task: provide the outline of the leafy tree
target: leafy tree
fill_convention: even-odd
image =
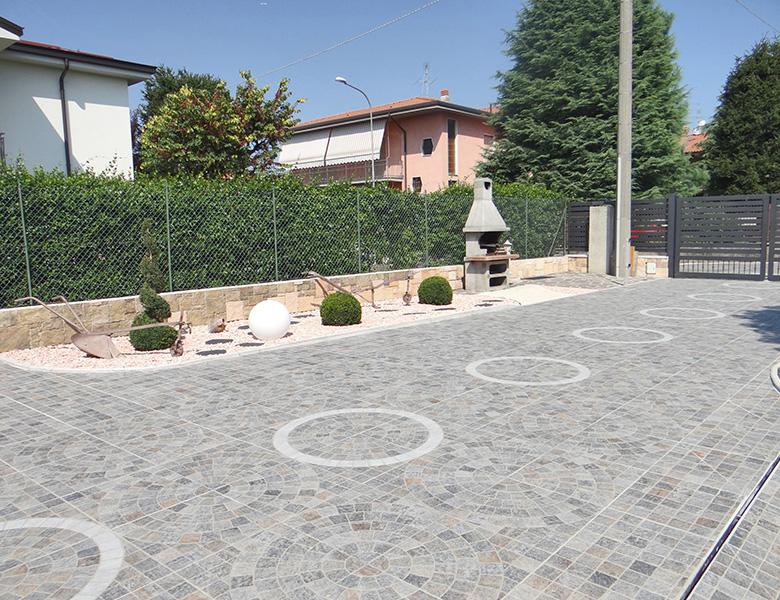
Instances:
[[[155,174],[170,175],[190,174],[211,177],[232,177],[268,168],[274,161],[279,151],[279,146],[289,135],[289,130],[298,121],[295,117],[301,100],[291,102],[287,79],[280,82],[272,98],[266,99],[270,86],[258,87],[249,72],[242,71],[243,84],[239,85],[233,99],[223,81],[213,90],[192,89],[188,85],[168,94],[158,113],[152,116],[143,129],[141,140],[142,169]]]
[[[156,69],[154,76],[145,82],[143,94],[143,101],[138,110],[139,121],[142,125],[146,123],[155,115],[159,113],[168,95],[178,91],[185,86],[193,90],[202,90],[208,92],[214,92],[221,89],[225,94],[224,84],[220,79],[210,74],[203,74],[193,73],[185,69],[174,70],[169,67],[162,65]]]
[[[516,29],[507,35],[508,53],[515,65],[505,73],[499,73],[499,110],[493,119],[498,139],[481,167],[483,173],[504,181],[532,180],[574,198],[614,197],[616,185],[618,78],[619,2],[600,0],[532,0],[518,13]],[[633,189],[639,196],[653,196],[673,191],[687,193],[695,191],[696,181],[701,179],[683,153],[680,141],[687,109],[670,28],[673,17],[658,6],[656,0],[634,0],[634,70]]]
[[[749,54],[739,59],[726,82],[714,120],[708,131],[709,136],[705,144],[705,158],[711,173],[709,191],[713,193],[735,194],[780,192],[780,103],[780,41],[764,41],[757,44]]]
[[[201,90],[209,92],[215,92],[222,83],[219,78],[209,74],[192,73],[186,69],[175,70],[162,64],[156,70],[154,75],[145,82],[142,104],[131,113],[131,134],[133,153],[133,161],[136,168],[140,168],[140,140],[143,127],[154,115],[158,114],[168,94],[179,91],[182,87],[186,86],[193,90]]]

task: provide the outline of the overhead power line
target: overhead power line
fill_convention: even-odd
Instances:
[[[780,34],[780,30],[771,23],[764,18],[753,10],[741,0],[735,0],[735,2],[757,19],[772,29],[777,33]]]
[[[364,32],[351,37],[321,50],[305,56],[286,64],[263,73],[261,77],[292,67],[332,51],[392,25],[426,9],[440,2],[442,0],[431,0],[425,4],[374,27]]]

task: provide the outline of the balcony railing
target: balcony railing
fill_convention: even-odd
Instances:
[[[357,162],[298,169],[293,169],[294,173],[308,183],[326,184],[332,181],[347,181],[353,183],[366,183],[371,181],[371,161],[366,161]],[[390,163],[383,159],[374,161],[375,180],[380,181],[402,181],[404,176],[403,165]]]

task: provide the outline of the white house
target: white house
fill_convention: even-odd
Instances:
[[[128,87],[151,77],[156,67],[20,39],[23,28],[0,17],[0,159],[11,164],[20,156],[27,168],[59,169],[70,174],[87,168],[101,174],[113,168],[118,174],[133,177]]]

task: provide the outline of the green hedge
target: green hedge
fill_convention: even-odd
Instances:
[[[139,238],[143,220],[150,217],[161,251],[161,268],[168,282],[166,202],[169,216],[172,287],[177,290],[235,285],[298,278],[309,269],[328,275],[461,263],[463,256],[463,227],[472,199],[471,187],[455,186],[427,195],[402,192],[381,185],[373,188],[336,184],[321,187],[305,185],[294,177],[270,176],[224,181],[193,179],[152,179],[141,176],[134,181],[81,174],[69,177],[48,173],[0,172],[0,306],[10,306],[14,298],[28,294],[19,194],[21,190],[33,294],[46,299],[58,294],[77,300],[137,294],[141,284],[138,268],[142,250]],[[537,185],[495,185],[495,201],[510,227],[515,250],[530,257],[547,255],[555,238],[562,240],[561,216],[566,203]]]

